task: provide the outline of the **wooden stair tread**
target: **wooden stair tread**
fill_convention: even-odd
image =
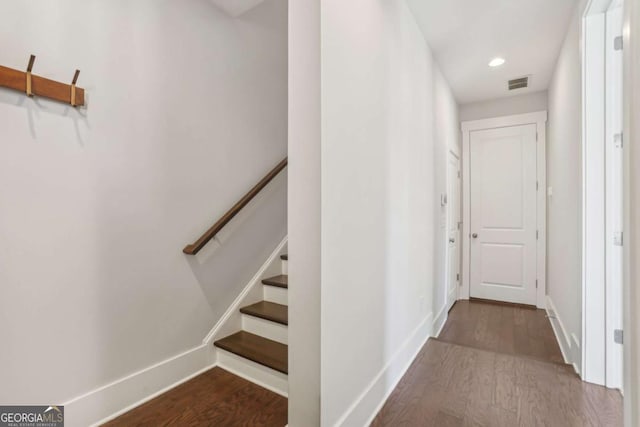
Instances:
[[[288,254],[284,254],[283,256],[282,254],[280,258],[283,260],[288,260]]]
[[[244,331],[240,331],[236,333],[219,340],[214,343],[215,346],[260,364],[285,374],[288,374],[288,346]]]
[[[288,325],[288,306],[266,301],[262,301],[239,309],[241,313],[257,317],[285,325]]]
[[[283,288],[288,288],[288,275],[279,275],[266,279],[262,280],[262,284]]]

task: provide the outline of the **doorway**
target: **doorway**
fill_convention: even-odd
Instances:
[[[544,189],[546,185],[545,133],[547,112],[540,112],[467,122],[463,122],[463,191],[464,195],[463,236],[463,280],[461,297],[491,300],[545,308],[546,200]]]
[[[461,279],[460,274],[460,246],[461,224],[461,179],[460,158],[457,152],[451,150],[448,152],[447,167],[447,192],[449,200],[447,204],[447,230],[448,242],[447,273],[446,308],[448,312],[458,298],[458,291]]]
[[[623,253],[624,241],[623,218],[623,96],[623,70],[622,37],[623,18],[622,1],[618,0],[593,1],[586,9],[584,19],[583,91],[584,97],[583,122],[583,265],[583,322],[582,377],[586,381],[612,388],[622,389],[623,367]]]

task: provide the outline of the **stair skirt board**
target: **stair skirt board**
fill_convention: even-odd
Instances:
[[[288,305],[288,294],[287,289],[271,286],[264,285],[263,288],[263,300],[284,305]]]
[[[216,348],[217,358],[217,366],[218,366],[236,375],[274,392],[288,398],[288,376],[280,372],[232,353],[220,348]]]
[[[288,330],[287,326],[271,321],[245,314],[242,314],[242,330],[284,344],[288,344]]]
[[[221,338],[225,335],[241,327],[240,309],[250,303],[259,300],[247,301],[247,297],[255,292],[264,294],[264,300],[285,305],[287,305],[287,289],[279,289],[285,293],[276,294],[274,300],[266,298],[267,292],[264,288],[273,288],[269,286],[262,285],[262,279],[281,271],[281,262],[280,255],[286,252],[288,238],[286,235],[253,278],[247,284],[243,290],[229,307],[225,313],[204,339],[202,343],[208,346],[212,346],[214,341]]]

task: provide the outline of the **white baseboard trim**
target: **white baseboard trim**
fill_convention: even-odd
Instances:
[[[546,310],[556,338],[559,344],[565,363],[572,365],[576,373],[580,373],[578,367],[573,359],[573,351],[570,337],[565,328],[563,323],[553,302],[549,295],[547,295],[547,299]]]
[[[369,425],[381,409],[391,393],[417,356],[419,352],[429,338],[432,331],[433,313],[423,319],[382,369],[365,389],[348,408],[335,425],[340,426],[350,426]]]
[[[272,253],[267,260],[253,277],[246,285],[238,296],[220,319],[214,326],[203,340],[203,345],[211,345],[218,334],[229,321],[235,316],[239,321],[239,310],[247,297],[257,286],[262,286],[261,281],[269,271],[277,268],[277,272],[281,271],[280,258],[281,253],[288,241],[288,236],[285,236]],[[276,262],[279,262],[276,268]],[[278,274],[274,270],[274,274]]]
[[[448,317],[448,313],[447,304],[445,304],[436,316],[433,322],[431,337],[438,337],[442,331]]]
[[[208,363],[208,349],[202,345],[124,377],[64,403],[65,409],[65,420],[68,427],[83,427],[100,425],[152,399],[165,392],[215,366]]]
[[[142,404],[208,370],[217,365],[216,354],[212,346],[212,342],[219,331],[232,316],[236,316],[240,325],[240,316],[239,309],[245,298],[260,282],[264,275],[272,273],[277,274],[281,271],[279,255],[287,243],[287,237],[285,237],[268,259],[205,338],[200,346],[194,348],[145,368],[65,402],[65,420],[68,427],[83,427],[100,425]]]

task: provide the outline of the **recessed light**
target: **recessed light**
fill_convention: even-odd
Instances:
[[[502,65],[505,63],[505,59],[499,57],[495,57],[497,58],[492,59],[489,64],[490,67],[497,67]]]

